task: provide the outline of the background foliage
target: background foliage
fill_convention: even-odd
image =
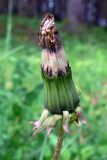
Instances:
[[[10,13],[8,17],[1,15],[0,18],[0,160],[51,160],[57,140],[58,130],[54,131],[47,141],[46,132],[40,134],[32,138],[32,127],[29,123],[29,121],[37,119],[43,109],[43,84],[40,71],[40,50],[37,43],[37,34],[40,21],[38,18],[30,18],[15,16],[12,18]],[[71,125],[71,135],[67,136],[65,135],[62,152],[61,153],[61,160],[98,160],[107,160],[107,139],[106,134],[107,130],[106,126],[107,126],[107,71],[107,28],[102,29],[97,27],[91,28],[86,28],[84,32],[80,33],[79,35],[66,32],[63,27],[66,23],[61,21],[58,25],[64,45],[67,54],[72,68],[73,76],[75,82],[82,92],[81,97],[81,104],[87,118],[88,124],[87,126],[82,126],[79,128],[75,125]]]

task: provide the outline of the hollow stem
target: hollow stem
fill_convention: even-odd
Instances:
[[[58,139],[56,148],[54,154],[53,160],[58,160],[60,155],[61,150],[63,142],[64,133],[62,125],[62,121],[61,123],[61,127],[60,127]]]

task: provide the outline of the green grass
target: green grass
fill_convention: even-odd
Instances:
[[[44,107],[43,104],[43,84],[40,71],[40,50],[37,44],[37,33],[39,26],[39,19],[30,19],[23,17],[13,17],[13,23],[11,37],[10,46],[9,50],[5,52],[6,23],[6,16],[0,16],[0,30],[3,32],[0,32],[0,159],[7,160],[51,160],[57,140],[58,130],[54,131],[50,137],[50,138],[46,143],[46,132],[40,134],[32,138],[32,127],[29,123],[30,120],[34,120],[38,118]],[[61,160],[91,160],[107,160],[107,118],[107,62],[107,31],[103,29],[97,28],[93,28],[89,29],[80,35],[75,35],[67,33],[62,28],[62,23],[58,24],[62,39],[64,44],[65,50],[68,56],[70,64],[72,68],[73,78],[78,88],[80,88],[82,92],[81,95],[81,104],[85,113],[88,122],[88,126],[82,126],[79,128],[75,125],[71,126],[71,130],[72,134],[69,136],[65,135],[61,156]]]

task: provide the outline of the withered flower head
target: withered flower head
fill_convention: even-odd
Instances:
[[[68,125],[69,121],[74,122],[74,121],[78,123],[78,118],[80,115],[80,107],[78,107],[80,102],[79,97],[76,90],[72,77],[72,74],[70,66],[64,50],[58,30],[55,24],[54,16],[51,14],[46,14],[42,21],[40,26],[39,41],[40,47],[42,48],[41,61],[41,68],[45,89],[45,103],[44,105],[45,109],[42,114],[39,120],[40,121],[33,122],[34,126],[35,133],[39,132],[46,128],[48,130],[48,134],[50,134],[51,130],[55,127],[56,122],[61,119],[63,120],[63,128],[66,133],[69,133],[69,129]]]
[[[59,49],[60,47],[61,49],[61,42],[59,34],[55,24],[54,16],[51,14],[46,14],[42,21],[40,26],[40,30],[39,41],[41,48],[49,50],[49,52],[57,52],[55,51]]]

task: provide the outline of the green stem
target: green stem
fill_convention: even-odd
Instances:
[[[54,154],[53,160],[58,160],[59,158],[62,147],[63,140],[64,136],[64,132],[62,126],[62,121],[61,123],[61,127],[60,128],[59,135],[56,148]]]
[[[45,150],[47,139],[48,138],[46,134],[43,145],[40,156],[39,160],[43,160]]]
[[[9,0],[8,7],[8,11],[7,24],[7,30],[6,34],[5,47],[5,52],[7,52],[9,50],[11,38],[12,24],[12,10],[13,4],[13,0]]]

